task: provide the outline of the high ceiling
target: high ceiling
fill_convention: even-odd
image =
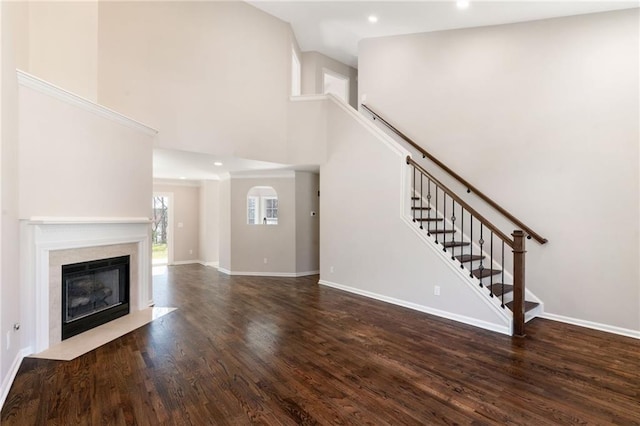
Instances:
[[[458,9],[455,0],[445,1],[248,1],[254,6],[291,24],[297,40],[302,51],[316,51],[357,68],[357,47],[360,40],[367,38],[511,23],[637,7],[640,3],[636,0],[616,1],[495,1],[470,0],[468,9]],[[371,23],[367,18],[372,15],[378,18],[377,23]]]
[[[360,40],[366,38],[510,23],[636,7],[640,6],[638,0],[614,1],[498,1],[471,0],[468,9],[458,9],[455,0],[437,1],[304,1],[249,1],[252,5],[291,24],[302,51],[317,51],[352,66],[357,67],[357,47]],[[182,179],[191,180],[216,179],[225,174],[248,170],[287,169],[285,165],[233,158],[219,158],[215,156],[177,151],[154,150],[154,177],[160,179]],[[373,14],[379,20],[372,24],[368,19]],[[221,161],[223,166],[213,166],[214,161]]]

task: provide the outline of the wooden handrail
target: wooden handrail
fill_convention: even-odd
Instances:
[[[406,162],[417,169],[426,176],[438,186],[442,188],[447,194],[450,197],[457,202],[474,217],[475,217],[510,247],[514,249],[514,240],[513,240],[501,231],[487,219],[470,206],[463,200],[459,197],[449,188],[422,167],[411,158],[411,156],[406,156]]]
[[[435,157],[429,153],[403,133],[396,128],[365,104],[360,105],[392,131],[402,138],[425,157],[428,158],[442,169],[461,183],[470,191],[474,193],[492,207],[499,212],[510,221],[526,232],[528,236],[534,239],[540,244],[544,244],[549,241],[541,236],[494,201]]]

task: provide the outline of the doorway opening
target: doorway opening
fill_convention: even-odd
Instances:
[[[170,196],[163,194],[154,194],[153,199],[152,241],[152,262],[154,266],[165,265],[170,264],[172,250],[171,249],[170,232],[171,230],[169,218],[170,210]]]
[[[325,94],[330,93],[343,100],[347,103],[349,102],[349,78],[345,76],[335,72],[323,69],[323,93]]]

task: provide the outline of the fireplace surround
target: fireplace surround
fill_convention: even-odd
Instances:
[[[130,268],[129,311],[134,312],[153,305],[150,278],[151,274],[150,245],[150,220],[146,218],[32,218],[21,222],[23,286],[26,300],[32,300],[28,304],[36,308],[28,310],[22,322],[25,333],[25,345],[28,353],[39,353],[62,341],[62,266],[99,259],[105,259],[130,255]]]

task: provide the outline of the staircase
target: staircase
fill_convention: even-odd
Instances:
[[[436,244],[442,248],[442,252],[469,274],[469,278],[485,291],[486,296],[497,302],[502,309],[509,309],[513,314],[513,334],[520,337],[525,336],[525,321],[532,318],[540,304],[537,300],[525,300],[525,239],[533,239],[542,245],[548,241],[541,236],[417,144],[397,129],[366,105],[361,106],[370,113],[373,119],[377,120],[441,169],[467,188],[467,193],[473,193],[510,222],[519,227],[509,236],[503,232],[409,155],[406,160],[412,174],[412,190],[409,202],[412,221]]]
[[[473,254],[471,249],[472,239],[467,235],[459,236],[460,229],[452,226],[447,229],[444,225],[445,219],[440,212],[435,212],[431,206],[414,205],[418,203],[430,204],[429,199],[425,202],[414,189],[414,194],[411,198],[411,204],[412,220],[432,238],[434,243],[442,246],[444,252],[450,252],[452,260],[458,261],[461,267],[468,272],[470,277],[477,280],[479,286],[486,289],[487,296],[500,300],[501,307],[514,311],[513,295],[514,287],[513,283],[508,283],[511,273],[505,278],[505,269],[500,261],[504,262],[502,247],[500,247],[501,259],[494,260],[492,254],[479,250],[479,254]],[[540,302],[524,300],[524,311],[525,315],[540,306]],[[490,267],[484,267],[487,260],[492,261]],[[425,212],[434,214],[434,217],[424,216]]]

